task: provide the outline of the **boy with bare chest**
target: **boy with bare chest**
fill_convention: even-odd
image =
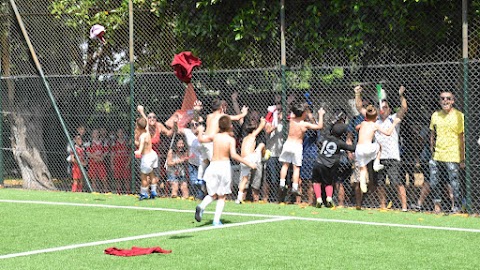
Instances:
[[[225,203],[225,198],[227,194],[231,194],[231,169],[230,158],[231,158],[245,164],[251,168],[256,170],[256,165],[237,154],[235,147],[235,139],[229,135],[232,131],[232,125],[230,117],[227,115],[222,115],[218,121],[219,133],[206,137],[207,140],[213,141],[213,154],[211,162],[207,168],[204,175],[204,179],[206,182],[207,190],[208,194],[196,208],[195,219],[199,222],[201,221],[204,209],[214,200],[217,200],[217,204],[213,221],[213,226],[218,226],[222,225],[220,219]],[[203,133],[202,129],[199,133]]]
[[[283,163],[280,173],[280,187],[284,189],[289,165],[293,163],[292,187],[291,192],[298,195],[298,187],[300,168],[302,166],[303,140],[304,135],[307,129],[319,130],[323,128],[323,115],[326,113],[322,107],[318,112],[318,122],[314,124],[304,121],[307,115],[308,105],[304,103],[297,103],[292,106],[292,111],[294,115],[290,120],[290,124],[288,137],[282,148],[282,152],[278,160]]]

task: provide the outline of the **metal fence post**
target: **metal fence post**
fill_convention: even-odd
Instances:
[[[136,163],[135,156],[133,151],[135,148],[134,140],[135,118],[135,110],[134,87],[134,54],[133,31],[133,5],[132,0],[129,0],[129,61],[130,67],[129,71],[130,75],[130,79],[129,83],[130,87],[130,99],[131,119],[132,119],[130,127],[131,127],[131,138],[133,138],[131,145],[132,150],[131,153],[131,190],[133,195],[135,187],[135,161]]]
[[[470,198],[471,187],[470,170],[470,158],[469,151],[470,147],[468,145],[465,141],[469,139],[469,95],[468,88],[469,78],[468,65],[469,61],[468,56],[468,32],[467,9],[467,0],[462,0],[462,45],[463,67],[463,82],[464,104],[464,127],[465,163],[466,199],[466,207],[468,212],[471,213]]]
[[[280,16],[281,22],[281,75],[282,97],[282,110],[283,118],[282,116],[283,134],[284,140],[286,140],[288,132],[286,128],[287,124],[287,115],[288,111],[287,106],[287,98],[286,79],[285,75],[286,69],[286,56],[285,33],[285,5],[284,0],[281,0]]]
[[[2,105],[3,101],[0,97],[0,187],[3,187],[4,181],[4,168],[3,149],[4,149],[3,144],[3,107]],[[1,60],[0,62],[0,93],[2,92],[1,83],[1,76],[2,72],[1,65]]]

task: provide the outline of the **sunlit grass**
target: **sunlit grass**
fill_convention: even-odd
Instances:
[[[27,191],[23,190],[0,189],[0,200],[17,200],[99,205],[136,206],[141,208],[110,208],[89,206],[40,204],[9,202],[0,202],[0,211],[2,222],[0,256],[8,254],[165,232],[181,231],[170,235],[72,249],[6,259],[0,259],[0,269],[215,269],[441,269],[477,269],[480,259],[475,253],[480,239],[480,232],[466,232],[421,228],[409,228],[348,223],[340,221],[356,221],[443,227],[480,229],[479,219],[474,217],[435,215],[431,214],[370,210],[357,211],[349,208],[319,209],[307,206],[250,203],[241,205],[227,202],[222,220],[226,224],[235,224],[255,220],[269,220],[279,216],[294,219],[257,224],[214,229],[211,225],[215,203],[209,206],[202,222],[195,222],[193,216],[196,201],[173,199],[158,199],[139,202],[134,196],[123,196],[108,194]],[[128,258],[105,255],[103,250],[113,246],[123,248],[160,246],[165,249],[173,250],[171,254],[154,254]],[[177,209],[183,211],[150,211],[158,208]],[[238,215],[238,213],[260,214],[265,216]],[[198,227],[210,230],[197,231]]]

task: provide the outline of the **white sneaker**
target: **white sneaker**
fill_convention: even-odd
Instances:
[[[332,208],[336,206],[335,205],[333,201],[332,197],[327,197],[326,200],[327,201],[326,205],[328,208]]]
[[[321,208],[321,207],[323,203],[323,202],[322,198],[317,198],[316,201],[316,206],[317,208]]]
[[[383,169],[384,169],[384,165],[382,164],[380,164],[380,162],[376,160],[375,159],[373,166],[374,171],[378,172],[379,171]]]
[[[242,204],[242,201],[238,199],[236,199],[235,202],[237,204]]]

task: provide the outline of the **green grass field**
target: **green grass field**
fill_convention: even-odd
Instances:
[[[338,269],[478,269],[480,265],[478,250],[480,239],[480,220],[476,217],[435,215],[422,213],[370,210],[359,211],[348,208],[331,209],[272,204],[248,204],[238,205],[227,201],[222,219],[224,227],[215,227],[211,225],[215,203],[210,204],[204,215],[204,220],[198,224],[194,219],[195,201],[172,199],[158,199],[138,202],[137,197],[99,194],[30,191],[11,189],[0,189],[1,238],[0,255],[0,269]],[[165,249],[172,250],[172,254],[154,254],[132,257],[121,257],[105,255],[104,250],[109,247],[128,248],[133,246],[148,247],[159,246]]]

